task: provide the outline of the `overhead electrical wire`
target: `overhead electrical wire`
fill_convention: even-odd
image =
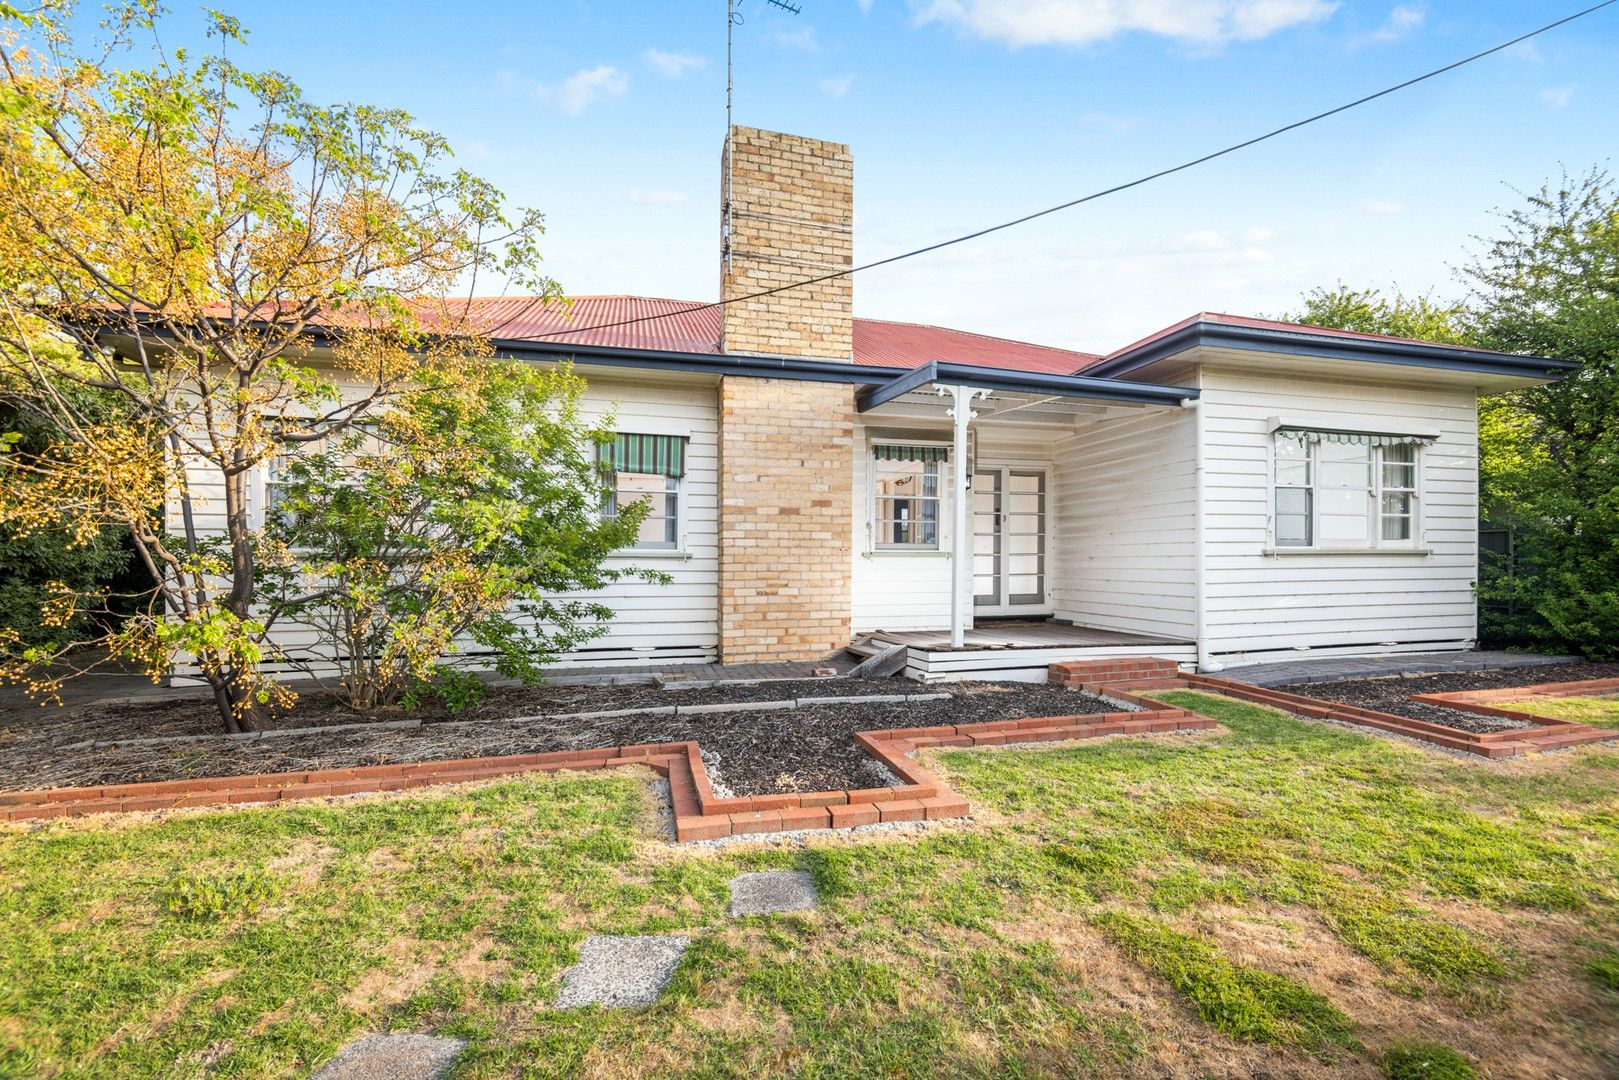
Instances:
[[[689,308],[533,335],[532,339],[554,338],[643,323],[710,310],[848,276],[923,255],[1021,225],[1025,223],[1177,174],[1350,110],[1453,71],[1616,4],[1619,0],[1604,0],[1494,46],[1357,99],[1181,163],[1126,182],[949,239],[845,269]]]

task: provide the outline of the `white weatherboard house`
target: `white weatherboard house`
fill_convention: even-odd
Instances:
[[[619,613],[609,633],[562,661],[569,666],[816,659],[856,643],[906,643],[912,677],[1042,677],[1050,661],[1152,655],[1208,669],[1307,656],[1468,649],[1476,639],[1478,396],[1556,380],[1568,363],[1223,315],[1200,314],[1105,356],[854,316],[849,276],[720,306],[630,297],[577,297],[570,312],[520,298],[482,301],[502,354],[547,363],[570,357],[623,436],[609,452],[622,500],[651,498],[654,509],[629,560],[668,570],[672,585],[621,584],[599,595]],[[852,266],[852,163],[846,146],[738,127],[729,141],[721,297],[729,301]]]

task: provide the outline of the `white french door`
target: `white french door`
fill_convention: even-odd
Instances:
[[[980,465],[973,473],[971,498],[974,610],[977,615],[1009,615],[1042,613],[1049,609],[1047,585],[1048,497],[1047,470],[1034,467]]]

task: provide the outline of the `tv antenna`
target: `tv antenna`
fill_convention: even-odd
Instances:
[[[725,149],[726,167],[724,197],[724,218],[722,243],[726,272],[730,271],[732,256],[732,185],[733,159],[732,144],[734,84],[733,69],[733,44],[735,28],[745,22],[744,17],[738,9],[742,0],[727,0],[726,105],[727,127]],[[767,4],[794,15],[801,14],[801,6],[789,0],[764,0]]]

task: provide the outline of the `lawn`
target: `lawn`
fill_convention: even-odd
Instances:
[[[1283,1075],[1460,1075],[1464,1058],[1484,1075],[1611,1076],[1619,1062],[1619,749],[1593,748],[1496,765],[1453,757],[1203,694],[1160,695],[1223,721],[1225,731],[1025,750],[944,751],[929,759],[973,802],[977,822],[922,832],[718,848],[674,848],[655,837],[656,800],[635,773],[542,775],[439,793],[118,821],[70,821],[0,833],[0,1074],[8,1076],[303,1076],[359,1031],[431,1030],[471,1041],[456,1076]],[[644,1014],[548,1010],[560,973],[587,932],[677,932],[695,939],[672,988]],[[727,920],[727,881],[742,869],[806,868],[824,895],[815,914]]]
[[[1582,697],[1555,697],[1537,696],[1518,701],[1492,703],[1502,708],[1517,709],[1541,716],[1587,724],[1596,727],[1619,729],[1619,695]]]

